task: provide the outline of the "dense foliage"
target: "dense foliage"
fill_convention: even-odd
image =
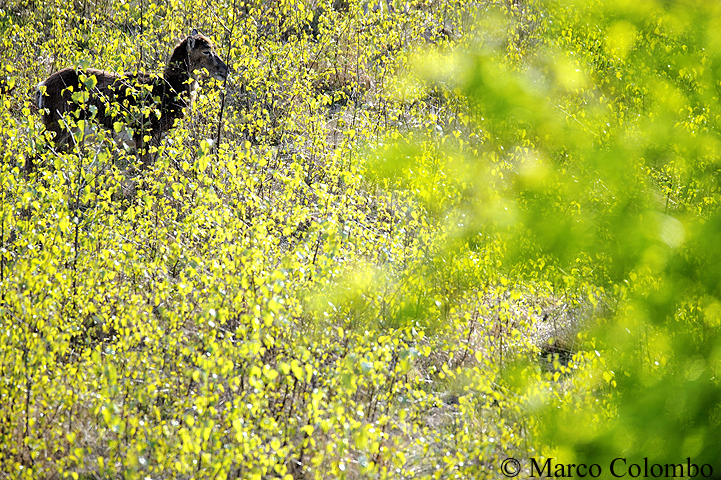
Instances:
[[[11,0],[0,6],[0,196],[0,478],[285,478],[501,478],[506,457],[519,459],[522,476],[533,473],[531,460],[608,465],[619,456],[632,462],[710,464],[720,473],[715,439],[720,438],[721,317],[718,104],[721,73],[721,5],[699,1],[505,0],[466,2],[267,1],[105,0],[76,2]],[[92,66],[118,72],[161,72],[171,49],[195,27],[213,39],[232,73],[225,83],[205,78],[189,114],[167,136],[149,170],[101,128],[66,151],[58,150],[41,126],[34,98],[34,85],[64,66]]]

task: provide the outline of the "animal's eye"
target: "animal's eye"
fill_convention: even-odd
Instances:
[[[209,51],[204,51],[203,53],[208,56],[211,56],[211,53],[213,52]]]

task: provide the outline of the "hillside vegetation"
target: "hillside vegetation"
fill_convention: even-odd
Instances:
[[[606,477],[613,458],[628,458],[628,464],[706,464],[721,473],[716,444],[721,436],[721,236],[720,184],[721,4],[700,1],[508,0],[463,1],[139,0],[6,0],[0,11],[0,479],[488,479],[534,475],[534,465],[597,463]],[[191,110],[165,138],[150,169],[100,127],[66,151],[59,150],[41,126],[34,86],[64,66],[161,74],[172,48],[195,28],[209,36],[232,72],[225,82],[203,77]],[[580,474],[569,467],[550,471],[569,478]]]

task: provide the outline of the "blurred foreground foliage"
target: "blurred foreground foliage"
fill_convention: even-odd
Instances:
[[[598,350],[607,370],[601,374],[616,388],[610,417],[599,420],[599,408],[590,403],[579,409],[545,400],[539,411],[539,431],[549,444],[546,454],[560,463],[598,463],[606,468],[617,456],[662,465],[690,460],[719,469],[717,442],[721,437],[720,326],[721,213],[719,209],[721,53],[718,32],[721,8],[717,2],[649,1],[518,1],[510,8],[491,9],[479,25],[483,34],[467,49],[440,51],[417,70],[419,80],[443,87],[467,102],[470,128],[458,130],[456,142],[462,152],[445,165],[445,176],[459,180],[459,203],[442,211],[446,218],[467,220],[456,229],[465,242],[459,251],[476,251],[478,239],[495,232],[504,240],[506,260],[520,269],[539,258],[547,262],[546,268],[568,273],[567,281],[586,284],[596,326],[582,349]],[[431,179],[412,182],[422,190],[431,188]],[[543,391],[533,379],[526,384],[527,391]]]
[[[503,458],[556,457],[560,463],[607,462],[616,457],[710,463],[719,433],[719,289],[718,136],[718,6],[701,2],[412,1],[408,2],[179,1],[22,2],[1,6],[0,146],[0,471],[9,478],[497,478]],[[116,71],[161,71],[170,50],[193,26],[210,36],[234,73],[224,85],[206,79],[190,112],[166,138],[153,168],[138,174],[134,155],[115,144],[104,130],[67,152],[57,152],[41,129],[33,102],[33,86],[60,67],[89,65]]]

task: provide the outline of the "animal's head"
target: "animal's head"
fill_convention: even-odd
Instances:
[[[228,74],[228,67],[217,54],[210,39],[198,32],[198,29],[193,29],[191,33],[184,42],[186,45],[188,64],[190,71],[200,71],[207,70],[209,75],[221,81],[225,80]]]

